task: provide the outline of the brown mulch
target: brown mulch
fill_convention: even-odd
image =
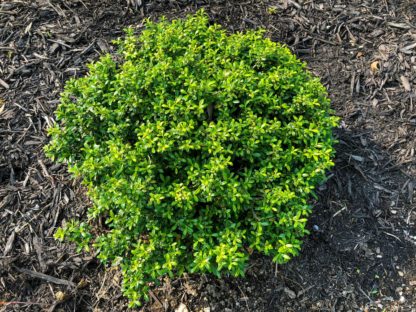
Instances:
[[[267,257],[253,256],[246,278],[216,278],[206,275],[193,275],[166,281],[151,293],[152,300],[144,307],[144,311],[272,311],[397,311],[416,311],[416,155],[416,6],[413,0],[246,0],[167,1],[147,0],[144,17],[181,17],[203,7],[212,19],[232,31],[263,27],[271,39],[286,43],[327,86],[336,112],[342,119],[341,127],[334,132],[338,139],[336,164],[327,183],[319,188],[319,196],[309,223],[311,234],[306,238],[301,255],[286,265],[276,266]],[[0,311],[127,311],[127,301],[121,296],[119,271],[101,266],[93,255],[76,252],[72,246],[54,241],[53,234],[62,221],[85,215],[85,210],[90,204],[80,183],[71,179],[64,165],[55,164],[45,158],[42,148],[48,140],[45,130],[52,120],[65,80],[85,73],[87,63],[114,49],[111,41],[123,34],[122,29],[128,25],[142,25],[141,10],[133,10],[125,0],[15,0],[0,2]]]

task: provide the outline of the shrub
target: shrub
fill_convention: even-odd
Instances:
[[[52,139],[46,150],[50,157],[68,163],[70,171],[83,179],[95,206],[88,210],[88,221],[71,223],[56,233],[57,238],[67,237],[82,247],[93,246],[102,262],[120,265],[124,276],[123,291],[133,305],[139,305],[143,298],[147,299],[148,287],[164,275],[177,276],[185,272],[229,273],[235,276],[243,275],[250,255],[254,251],[271,256],[275,262],[284,263],[298,253],[310,208],[308,201],[316,185],[324,180],[326,170],[332,166],[333,147],[332,128],[336,125],[324,87],[286,47],[264,38],[264,31],[252,31],[228,35],[219,25],[210,25],[204,12],[200,12],[184,20],[147,22],[145,30],[137,37],[130,28],[124,40],[119,40],[119,61],[108,54],[89,66],[89,75],[68,81],[56,113],[58,123],[49,130]],[[95,221],[100,218],[106,222],[101,228]]]

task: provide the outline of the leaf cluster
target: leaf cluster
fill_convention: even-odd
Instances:
[[[333,116],[325,88],[286,47],[264,38],[263,30],[228,35],[218,24],[211,25],[205,13],[201,11],[183,20],[147,22],[145,30],[137,37],[130,28],[119,42],[119,61],[109,54],[89,65],[89,75],[68,81],[56,113],[58,123],[49,130],[51,141],[46,150],[49,157],[68,163],[71,172],[82,178],[95,205],[88,211],[89,223],[73,223],[58,232],[59,238],[67,237],[82,247],[91,245],[97,251],[101,260],[121,266],[124,278],[123,291],[134,306],[147,298],[147,288],[161,276],[177,276],[185,272],[229,273],[235,276],[243,275],[251,252],[256,251],[272,257],[274,262],[285,263],[299,252],[307,218],[311,210],[308,201],[316,185],[324,180],[326,170],[332,166],[333,146],[332,128],[338,123]],[[106,221],[103,227],[97,227],[93,222],[99,218]]]

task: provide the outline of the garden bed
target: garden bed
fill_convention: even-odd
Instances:
[[[232,32],[261,27],[266,29],[270,38],[287,44],[327,86],[336,114],[342,118],[341,127],[334,132],[338,139],[336,164],[327,183],[319,188],[309,226],[311,233],[305,240],[301,255],[286,265],[275,266],[268,257],[254,255],[245,278],[216,278],[206,275],[192,275],[173,280],[165,280],[162,286],[153,289],[150,302],[144,307],[144,311],[217,311],[383,311],[412,311],[416,306],[416,155],[416,101],[415,97],[416,59],[416,10],[410,1],[294,1],[290,0],[202,1],[187,3],[179,1],[149,1],[143,15],[155,19],[165,14],[169,19],[183,17],[202,7],[213,20]],[[11,304],[0,304],[0,311],[126,311],[128,302],[121,296],[119,271],[101,266],[92,254],[75,253],[73,246],[56,242],[52,236],[64,219],[84,216],[90,203],[79,181],[73,181],[63,165],[53,163],[44,156],[43,147],[48,140],[45,130],[52,120],[65,80],[85,73],[87,63],[102,54],[113,51],[112,40],[122,35],[124,26],[136,25],[139,31],[143,21],[142,11],[128,8],[126,1],[37,0],[33,1],[4,1],[0,3],[0,300]]]

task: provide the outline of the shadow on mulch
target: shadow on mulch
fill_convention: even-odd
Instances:
[[[156,1],[148,1],[146,15],[155,18],[164,14],[170,18],[181,17],[203,6],[212,19],[232,31],[263,27],[271,38],[287,44],[328,87],[336,112],[343,120],[343,128],[335,130],[338,138],[336,164],[327,183],[320,187],[309,222],[310,234],[305,240],[301,255],[286,265],[276,267],[269,259],[261,256],[253,257],[245,279],[232,278],[216,279],[209,276],[187,276],[166,282],[152,291],[152,301],[144,307],[145,311],[172,311],[182,303],[191,311],[377,311],[409,311],[416,306],[416,212],[414,203],[416,131],[416,110],[413,104],[416,72],[416,57],[413,44],[416,33],[413,23],[416,13],[410,1],[383,1],[383,6],[379,3],[356,1],[286,1],[282,0],[208,1],[190,5],[182,1]],[[64,83],[69,77],[82,75],[88,62],[97,58],[100,54],[114,51],[110,41],[121,36],[123,26],[142,23],[140,13],[127,9],[124,1],[53,0],[21,1],[4,1],[0,3],[0,311],[127,311],[127,302],[120,294],[120,272],[105,269],[90,255],[75,252],[72,246],[58,243],[51,236],[64,219],[82,217],[90,204],[78,182],[71,180],[64,166],[52,163],[43,156],[42,148],[47,141],[45,130],[50,123]],[[16,303],[3,306],[1,300]]]

